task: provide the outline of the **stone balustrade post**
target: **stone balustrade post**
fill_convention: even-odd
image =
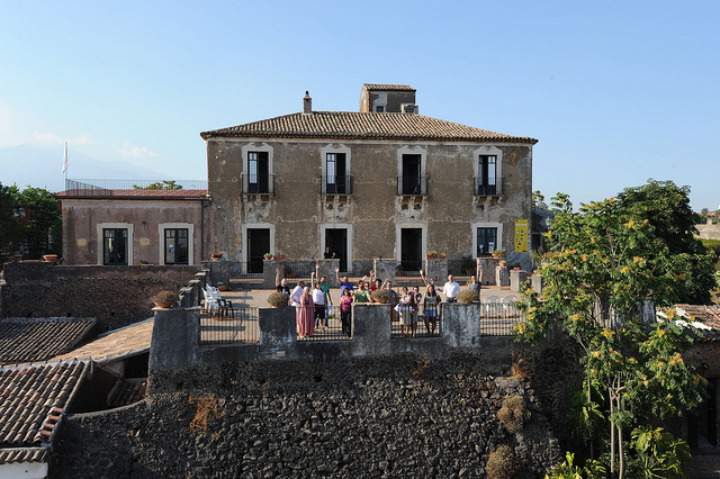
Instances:
[[[477,303],[472,303],[467,305],[458,303],[441,303],[442,313],[442,332],[441,336],[448,347],[477,347],[480,339],[480,305]]]
[[[154,370],[166,370],[190,368],[197,365],[200,334],[199,316],[200,310],[199,306],[189,308],[153,308],[154,316],[154,323],[149,358],[149,369]]]
[[[297,341],[296,308],[289,306],[278,308],[259,308],[259,346],[260,354],[276,354],[294,348]]]
[[[381,355],[390,353],[391,327],[391,322],[390,305],[386,304],[358,303],[352,305],[352,326],[353,346],[352,355],[357,356]]]

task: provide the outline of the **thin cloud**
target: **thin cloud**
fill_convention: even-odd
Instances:
[[[120,156],[125,157],[139,158],[154,157],[159,156],[155,152],[146,147],[141,147],[133,145],[126,141],[125,144],[120,150]]]
[[[89,137],[85,136],[82,136],[75,139],[65,139],[56,134],[48,133],[32,132],[32,143],[39,144],[63,144],[66,142],[73,145],[88,145],[92,143]]]

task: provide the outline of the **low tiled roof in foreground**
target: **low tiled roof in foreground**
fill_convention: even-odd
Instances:
[[[0,363],[17,363],[45,361],[57,355],[69,351],[91,335],[96,322],[94,318],[9,318],[0,321]]]
[[[378,140],[418,141],[476,142],[535,144],[538,140],[527,137],[517,137],[463,125],[416,114],[398,113],[352,112],[336,112],[318,111],[307,114],[296,113],[222,129],[202,132],[201,136],[205,139],[216,137],[259,138],[313,138],[345,140],[351,139]]]
[[[16,448],[0,449],[0,464],[13,463],[40,463],[49,462],[51,452],[49,447],[30,447],[28,448]]]
[[[676,304],[675,307],[678,313],[685,314],[693,320],[704,324],[710,328],[701,330],[706,339],[716,341],[720,339],[720,306],[715,306],[683,304]]]
[[[38,446],[49,444],[64,413],[89,367],[89,362],[74,361],[35,365],[0,368],[0,445],[7,447]]]
[[[152,337],[154,318],[153,318],[102,334],[95,339],[73,350],[53,358],[54,361],[65,360],[93,360],[97,363],[105,364],[109,362],[144,353],[149,351]]]

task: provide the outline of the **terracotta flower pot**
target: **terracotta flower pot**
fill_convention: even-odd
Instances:
[[[211,256],[211,260],[216,262],[221,260],[220,259],[223,257],[223,253],[212,253]]]
[[[43,256],[43,260],[46,262],[53,262],[57,260],[58,259],[58,255],[56,254],[47,254]]]

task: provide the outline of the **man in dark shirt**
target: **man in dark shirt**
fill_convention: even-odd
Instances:
[[[279,268],[280,267],[276,268],[276,278],[275,282],[277,291],[281,292],[287,296],[289,297],[290,295],[290,290],[285,277],[281,281],[280,278],[280,273]]]

